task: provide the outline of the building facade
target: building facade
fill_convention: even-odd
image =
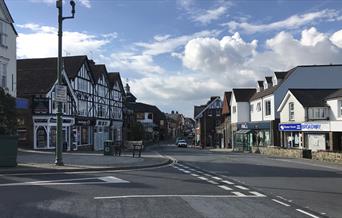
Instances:
[[[2,88],[13,97],[16,97],[17,76],[16,75],[17,72],[16,67],[17,63],[16,62],[16,39],[18,35],[14,27],[14,22],[4,0],[0,0],[0,87]]]

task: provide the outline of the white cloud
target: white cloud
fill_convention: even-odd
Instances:
[[[29,24],[17,25],[19,28],[29,30],[29,33],[19,33],[19,37],[17,39],[17,54],[19,58],[29,58],[46,57],[57,56],[57,29],[53,27],[47,26],[42,26],[37,24],[31,23],[27,23]],[[102,47],[110,42],[110,40],[93,35],[79,32],[64,31],[63,40],[63,50],[67,52],[70,55],[79,55],[88,54],[96,52],[99,52]]]
[[[178,4],[182,10],[186,12],[187,17],[190,18],[191,21],[205,25],[210,23],[215,20],[217,20],[224,15],[232,4],[230,1],[212,1],[215,2],[215,5],[209,9],[207,9],[197,8],[194,0],[177,0]]]
[[[166,53],[170,53],[174,51],[178,48],[185,45],[188,41],[194,38],[201,37],[217,36],[220,32],[215,30],[209,31],[205,30],[205,31],[198,32],[191,35],[184,35],[176,37],[171,38],[170,35],[167,35],[162,37],[158,35],[154,37],[156,41],[152,42],[141,42],[135,43],[135,45],[143,49],[143,53],[149,55],[153,55],[153,56],[162,54]]]
[[[294,29],[311,23],[315,21],[323,20],[328,21],[332,21],[337,20],[339,15],[336,10],[331,10],[325,9],[325,10],[314,12],[307,13],[300,15],[293,15],[283,20],[267,24],[253,24],[245,22],[240,22],[232,21],[225,24],[231,29],[229,30],[233,32],[237,30],[241,30],[245,32],[250,34],[258,32],[274,30],[285,29]]]
[[[52,5],[56,4],[56,0],[30,0],[31,2],[36,3],[43,3],[47,4]],[[89,0],[76,0],[76,2],[78,1],[79,3],[85,7],[90,8],[91,8],[91,1]],[[65,0],[62,1],[65,3]],[[67,2],[69,2],[68,0]]]
[[[207,10],[204,12],[203,12],[197,16],[195,16],[194,15],[193,20],[199,22],[203,24],[207,24],[214,20],[216,20],[222,16],[227,10],[227,7],[223,6],[221,6],[215,9]]]
[[[338,31],[333,34],[332,35],[330,38],[331,41],[337,46],[341,48],[342,48],[342,30],[340,30]]]

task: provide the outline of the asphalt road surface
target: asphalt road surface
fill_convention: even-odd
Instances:
[[[83,217],[194,217],[309,217],[342,217],[342,167],[314,162],[293,159],[277,158],[271,158],[259,155],[238,153],[219,153],[189,148],[178,148],[172,145],[167,145],[157,148],[160,154],[174,158],[176,163],[168,166],[139,170],[100,172],[26,174],[0,175],[0,218],[15,217],[56,217],[60,218]]]

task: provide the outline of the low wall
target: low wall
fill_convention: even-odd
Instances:
[[[277,147],[252,147],[252,152],[254,153],[258,153],[271,156],[283,157],[298,158],[302,158],[302,150],[300,149],[288,149]],[[259,150],[261,152],[258,152],[258,148]]]
[[[318,151],[316,152],[312,152],[312,159],[323,161],[337,163],[342,163],[342,153],[329,152],[323,151]]]

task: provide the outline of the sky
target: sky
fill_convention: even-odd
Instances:
[[[63,24],[63,55],[86,55],[98,64],[106,64],[108,72],[120,72],[124,84],[129,83],[133,94],[137,97],[138,101],[156,105],[164,112],[177,111],[193,118],[193,105],[205,104],[211,96],[223,96],[224,91],[229,91],[233,88],[256,87],[256,81],[271,75],[275,71],[286,71],[298,65],[321,64],[342,64],[342,0],[336,0],[216,0],[76,0],[76,12],[75,19],[65,20]],[[15,22],[15,27],[19,35],[17,39],[17,58],[28,58],[57,57],[57,11],[54,0],[5,0]],[[64,0],[64,16],[70,16],[69,0]]]

